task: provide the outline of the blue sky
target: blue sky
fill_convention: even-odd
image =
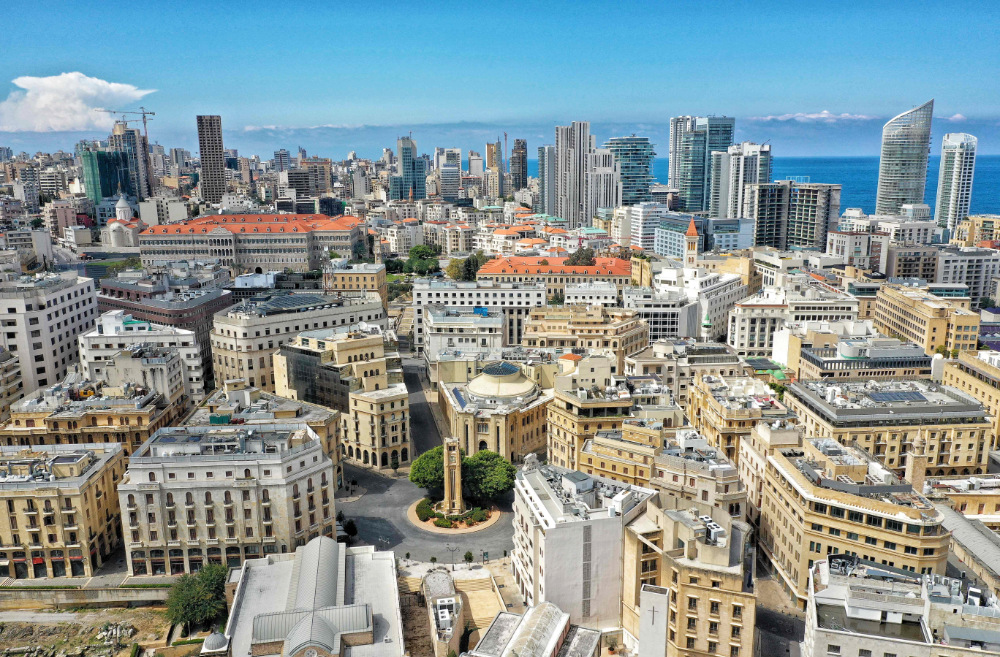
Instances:
[[[666,123],[672,115],[716,113],[738,117],[739,138],[772,142],[776,155],[877,154],[881,124],[894,114],[935,97],[936,138],[951,130],[979,135],[981,153],[1000,153],[1000,50],[996,46],[1000,2],[868,2],[472,3],[274,3],[137,2],[115,5],[83,0],[71,3],[28,3],[5,16],[0,75],[0,143],[27,150],[69,148],[79,137],[106,135],[105,117],[90,110],[96,106],[149,107],[158,113],[150,128],[151,141],[195,149],[195,114],[222,114],[226,145],[251,153],[301,145],[318,154],[341,158],[351,148],[372,156],[411,128],[422,151],[437,145],[481,149],[485,137],[505,130],[513,136],[527,136],[531,147],[551,141],[553,125],[590,119],[599,138],[631,133],[649,134],[666,154]]]

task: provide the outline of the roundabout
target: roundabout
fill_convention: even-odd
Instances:
[[[488,519],[471,526],[447,528],[435,526],[433,520],[421,521],[417,512],[417,508],[425,498],[421,498],[413,503],[407,510],[407,520],[416,527],[424,531],[445,536],[451,536],[476,533],[487,529],[498,523],[503,514],[495,504],[489,511],[490,515]]]

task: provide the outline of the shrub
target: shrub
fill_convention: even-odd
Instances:
[[[173,642],[170,646],[180,646],[200,644],[204,642],[205,638],[195,638],[191,639],[179,640]]]
[[[434,524],[435,526],[443,528],[450,528],[454,525],[451,520],[442,517],[435,519]]]
[[[447,516],[447,519],[453,522],[458,522],[464,519],[465,517],[464,515],[460,514],[456,515],[453,515]]]
[[[418,517],[422,522],[426,521],[431,518],[435,517],[435,513],[428,498],[423,498],[418,504],[415,510]]]
[[[489,519],[489,513],[486,509],[478,508],[473,509],[470,515],[471,520],[475,522],[484,522]]]
[[[443,513],[437,512],[433,514],[436,519],[444,519],[445,517]]]

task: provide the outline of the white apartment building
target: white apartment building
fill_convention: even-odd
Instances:
[[[660,271],[655,278],[653,288],[627,288],[623,293],[623,306],[640,311],[640,316],[650,324],[650,341],[681,337],[700,337],[712,340],[725,334],[729,312],[737,302],[746,296],[746,288],[740,276],[735,274],[722,274],[695,268],[667,267]]]
[[[484,308],[456,308],[436,304],[425,307],[425,348],[423,352],[431,382],[437,382],[436,368],[439,357],[443,354],[460,354],[466,357],[475,354],[487,354],[495,352],[507,345],[507,320],[503,311],[497,309],[491,310]]]
[[[641,247],[644,251],[653,252],[655,232],[664,216],[669,212],[669,206],[665,204],[649,202],[645,202],[623,209],[628,216],[628,222],[632,245]]]
[[[426,308],[433,303],[453,308],[474,308],[479,307],[502,310],[506,316],[507,324],[506,344],[520,344],[524,324],[532,308],[546,305],[546,282],[524,283],[496,283],[492,281],[461,282],[443,279],[418,279],[413,284],[414,348],[419,353],[423,352],[426,339]]]
[[[93,279],[78,276],[75,272],[51,273],[0,282],[0,323],[4,348],[19,358],[22,370],[23,390],[25,395],[41,387],[52,385],[63,380],[69,367],[77,362],[79,357],[77,337],[92,328],[98,315],[96,287]]]
[[[132,455],[118,491],[129,572],[135,575],[179,574],[193,572],[208,564],[223,564],[231,568],[241,566],[244,560],[293,551],[319,535],[336,537],[334,494],[336,487],[334,466],[316,433],[304,423],[272,423],[247,427],[224,425],[161,428]]]
[[[653,490],[618,483],[551,465],[537,466],[533,458],[516,474],[514,510],[514,547],[510,557],[515,580],[528,606],[550,602],[569,613],[572,623],[598,629],[619,627],[621,614],[623,537],[624,527],[642,512]]]
[[[890,241],[918,245],[924,245],[932,243],[937,226],[935,222],[930,220],[928,205],[905,205],[902,210],[903,214],[897,216],[883,215],[866,215],[861,208],[847,208],[839,220],[838,230],[846,232],[884,233]]]
[[[566,284],[564,294],[564,305],[582,305],[617,306],[619,302],[619,295],[617,287],[614,283],[607,281],[593,281],[584,283]]]
[[[709,197],[709,217],[732,218],[742,217],[747,184],[766,183],[771,180],[772,163],[770,144],[742,143],[730,146],[726,151],[716,151],[711,153],[712,163]]]
[[[942,150],[936,199],[935,220],[938,225],[947,228],[953,234],[957,224],[968,216],[970,206],[978,141],[976,137],[963,133],[947,133],[942,142]]]
[[[939,249],[935,283],[963,284],[968,286],[971,300],[974,308],[978,308],[980,299],[990,296],[991,280],[1000,273],[1000,251],[992,249],[975,247],[948,246]]]
[[[789,323],[797,323],[809,321],[825,321],[854,320],[858,319],[859,303],[856,297],[824,285],[807,277],[779,275],[775,285],[765,287],[755,295],[736,303],[729,315],[728,344],[734,348],[740,356],[758,356],[769,357],[772,352],[774,333]]]
[[[103,379],[105,374],[104,368],[118,352],[142,344],[167,349],[177,353],[183,366],[184,389],[189,401],[200,403],[209,391],[205,390],[206,375],[202,358],[201,348],[193,331],[137,319],[121,310],[112,310],[99,315],[96,327],[79,337],[80,364],[92,379]]]

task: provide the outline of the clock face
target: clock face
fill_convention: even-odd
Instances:
[[[310,648],[304,653],[304,657],[318,657],[318,654],[316,650]]]

